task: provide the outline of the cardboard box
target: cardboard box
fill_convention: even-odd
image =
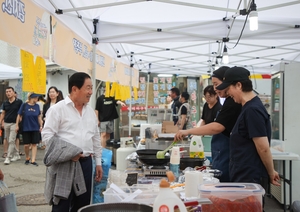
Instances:
[[[162,133],[177,133],[178,131],[178,126],[173,124],[175,123],[172,121],[163,121],[162,126]]]

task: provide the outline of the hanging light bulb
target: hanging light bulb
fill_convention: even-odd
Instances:
[[[249,15],[250,29],[252,31],[258,30],[258,15],[257,11],[251,11]]]
[[[222,59],[223,64],[228,64],[229,62],[229,55],[228,54],[226,45],[225,44],[224,49]]]
[[[258,30],[258,14],[256,10],[256,3],[255,5],[254,0],[252,0],[251,6],[250,9],[249,18],[250,26],[250,30],[253,31]]]
[[[216,58],[216,63],[214,67],[215,70],[219,69],[219,67],[218,60]]]

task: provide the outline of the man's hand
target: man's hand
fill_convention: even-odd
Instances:
[[[95,180],[96,182],[100,182],[102,178],[103,170],[102,171],[102,166],[98,165],[96,167],[96,173]]]
[[[176,134],[174,138],[174,141],[179,141],[184,140],[182,139],[188,135],[187,130],[179,130]]]
[[[78,155],[72,158],[72,161],[76,162],[82,157],[84,157],[84,155],[82,154],[78,154]]]

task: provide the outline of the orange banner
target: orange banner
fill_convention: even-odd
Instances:
[[[91,46],[61,22],[54,17],[52,17],[52,40],[51,38],[52,46],[52,56],[51,58],[53,62],[65,67],[72,69],[77,71],[84,72],[91,74],[92,63],[91,62],[92,54],[92,50]]]
[[[0,27],[0,39],[6,42],[32,53],[33,54],[48,59],[49,57],[49,45],[50,23],[50,14],[30,1],[31,0],[20,0],[18,1],[2,1],[1,5],[2,9],[0,12],[0,18],[1,22]]]
[[[64,67],[79,71],[85,72],[91,75],[93,54],[91,43],[85,41],[70,29],[48,12],[28,0],[8,1],[8,0],[1,3],[2,11],[0,11],[0,18],[1,22],[0,27],[0,40],[2,40],[27,51],[35,55],[49,60]],[[117,82],[123,85],[130,85],[130,78],[133,87],[138,87],[138,79],[139,73],[137,69],[132,69],[128,66],[123,64],[103,53],[98,50],[96,52],[96,79],[104,81]],[[50,29],[52,29],[52,34],[50,34]]]

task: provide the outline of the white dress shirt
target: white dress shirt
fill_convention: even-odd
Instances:
[[[55,135],[59,137],[59,138],[79,147],[83,150],[83,154],[87,156],[91,154],[94,154],[97,165],[101,165],[101,159],[102,149],[100,140],[100,136],[98,126],[98,120],[96,116],[95,111],[87,104],[83,106],[82,115],[80,115],[79,111],[75,108],[74,104],[68,95],[65,99],[60,101],[48,109],[46,116],[47,116],[44,127],[42,131],[42,140],[46,143]]]

